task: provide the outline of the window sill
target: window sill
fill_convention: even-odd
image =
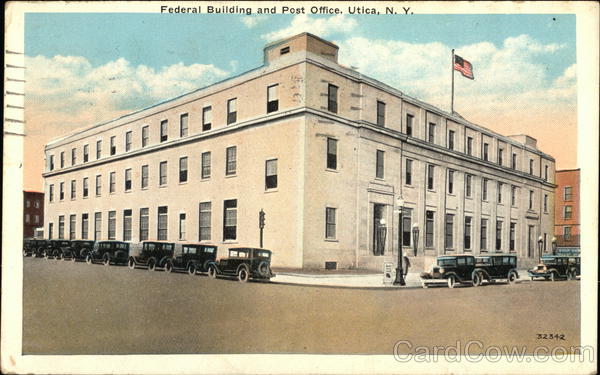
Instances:
[[[169,185],[166,184],[162,184],[164,185],[159,185],[159,188],[165,188]]]
[[[437,192],[433,189],[429,189],[428,187],[427,191],[432,193],[436,193]]]
[[[201,181],[202,182],[206,182],[211,180],[211,177],[210,176],[208,177],[201,178],[200,182]]]
[[[384,182],[385,180],[385,178],[377,177],[375,177],[374,180],[376,181],[380,181]]]
[[[114,195],[117,193],[113,192],[110,192],[109,195]]]
[[[465,199],[473,200],[473,197],[471,196],[465,196]]]
[[[265,194],[270,193],[274,193],[278,192],[278,188],[274,188],[272,189],[268,189],[264,191]]]
[[[237,177],[237,176],[236,172],[235,174],[227,174],[226,173],[225,178],[233,178]]]
[[[130,188],[129,190],[125,190],[124,193],[131,193],[132,191]]]
[[[185,181],[181,182],[180,180],[179,185],[184,185],[188,184],[188,181]]]
[[[83,196],[82,199],[88,199],[88,196]]]
[[[456,196],[456,194],[454,193],[448,193],[449,196]]]
[[[225,240],[221,242],[224,244],[228,244],[226,245],[234,244],[238,244],[238,241],[236,240]]]
[[[330,238],[325,238],[324,241],[327,242],[339,242],[339,240],[338,239]]]
[[[147,187],[141,187],[141,190],[144,191],[148,190],[150,189],[146,186]]]
[[[336,169],[326,168],[325,171],[327,172],[338,173],[340,172]]]

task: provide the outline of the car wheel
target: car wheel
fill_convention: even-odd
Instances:
[[[26,250],[23,250],[23,256],[26,257],[28,256],[28,254]]]
[[[549,278],[549,280],[553,282],[556,281],[556,276],[555,272],[551,272]]]
[[[517,276],[515,272],[510,272],[507,279],[509,284],[515,284],[517,279]]]
[[[448,288],[454,288],[456,284],[456,277],[454,275],[450,275],[447,280]]]
[[[50,257],[50,254],[48,250],[44,250],[43,255],[44,258],[47,259]]]
[[[69,259],[73,262],[76,262],[77,261],[77,257],[76,257],[74,252],[71,253],[71,258]]]
[[[483,279],[483,275],[480,273],[475,273],[473,276],[473,286],[476,287],[481,286],[482,284]]]
[[[211,265],[211,266],[208,267],[208,276],[212,279],[216,279],[217,277],[217,271],[215,267]]]
[[[270,273],[269,266],[268,262],[264,261],[263,261],[258,265],[257,270],[258,272],[261,276],[266,278],[269,277]]]
[[[238,270],[238,281],[242,282],[244,283],[248,281],[250,277],[250,275],[247,269],[248,268],[243,267]]]
[[[574,270],[570,270],[567,275],[568,280],[575,280],[576,278],[576,272]]]
[[[171,273],[173,269],[173,265],[171,261],[167,261],[164,266],[164,271],[167,273]]]
[[[128,261],[128,265],[129,269],[133,269],[132,270],[136,268],[136,264],[134,259],[132,258],[131,257]]]
[[[148,262],[147,266],[149,271],[155,271],[156,267],[156,265],[154,259],[150,259]]]
[[[193,275],[195,275],[196,271],[196,266],[194,264],[190,264],[188,267],[188,274]]]
[[[91,264],[92,264],[92,256],[89,254],[88,254],[85,259],[86,263]]]
[[[105,266],[109,266],[110,264],[110,256],[107,254],[106,253],[103,257],[103,265]]]

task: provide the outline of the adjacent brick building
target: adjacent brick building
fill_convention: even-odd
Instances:
[[[556,170],[556,177],[555,210],[554,219],[555,223],[554,230],[554,235],[556,238],[558,247],[580,247],[580,211],[579,207],[580,203],[580,169],[570,169],[568,170]]]
[[[24,238],[34,237],[35,228],[43,227],[44,219],[44,193],[33,191],[23,191],[24,196],[23,203],[24,211],[23,224],[23,234]]]

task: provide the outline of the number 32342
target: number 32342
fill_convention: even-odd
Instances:
[[[547,340],[565,340],[565,334],[551,333],[539,333],[537,334],[536,335],[536,339]]]

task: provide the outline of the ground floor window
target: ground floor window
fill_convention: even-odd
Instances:
[[[82,214],[82,221],[81,238],[84,239],[88,239],[88,234],[89,222],[88,215],[89,214],[86,213]]]
[[[325,235],[327,239],[335,239],[336,237],[336,210],[335,208],[327,207],[326,210],[326,220]]]
[[[502,249],[502,227],[503,223],[501,220],[497,220],[496,223],[496,239],[495,250],[497,251],[501,251]]]
[[[237,239],[237,199],[230,200],[225,200],[224,203],[223,228],[223,240],[233,240]]]
[[[123,241],[131,241],[132,237],[132,210],[130,209],[126,209],[125,211],[124,209],[123,226]]]
[[[471,237],[472,223],[472,219],[470,216],[466,216],[465,218],[464,233],[464,250],[471,250]]]
[[[108,240],[115,240],[116,238],[116,211],[109,211],[108,214]]]
[[[515,250],[515,238],[516,228],[516,224],[515,222],[511,222],[510,225],[510,230],[509,247],[509,251],[514,252]]]
[[[53,223],[49,223],[48,232],[48,239],[52,239],[53,233]]]
[[[95,214],[94,221],[94,240],[97,241],[101,239],[101,225],[102,215],[100,212],[96,212]]]
[[[199,206],[199,241],[207,241],[211,240],[211,202],[202,202]]]
[[[402,234],[401,242],[402,246],[411,246],[411,242],[412,236],[411,237],[412,214],[412,210],[405,207],[402,211],[402,226],[401,230]]]
[[[76,215],[74,214],[72,215],[70,215],[69,232],[69,238],[70,240],[74,240],[76,235]]]
[[[65,219],[63,215],[59,216],[58,234],[58,238],[60,239],[64,239],[64,233]]]
[[[149,230],[149,208],[141,208],[140,211],[140,229],[139,240],[141,241],[148,240]]]
[[[453,231],[454,215],[452,214],[446,214],[445,221],[445,249],[453,249]]]
[[[167,240],[168,232],[168,207],[166,206],[160,206],[162,207],[158,207],[158,217],[157,224],[158,222],[157,233],[157,239],[160,240]]]
[[[426,211],[426,218],[425,239],[425,247],[432,248],[434,245],[434,211]]]
[[[488,223],[488,219],[481,219],[480,240],[480,250],[485,253],[488,249],[487,241]]]
[[[180,213],[179,216],[179,238],[180,240],[184,240],[186,237],[186,214],[184,213]]]

